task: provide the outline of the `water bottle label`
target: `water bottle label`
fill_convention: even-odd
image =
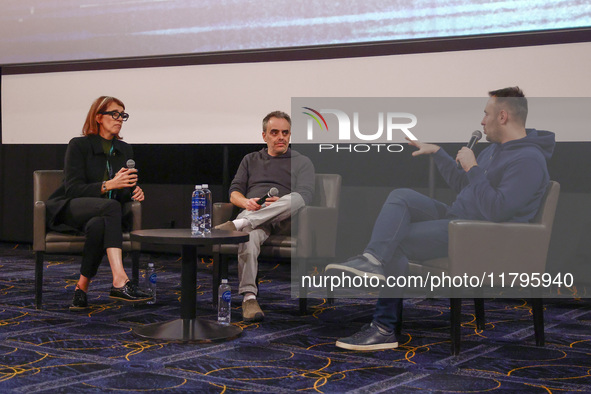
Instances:
[[[158,274],[154,273],[150,275],[149,279],[150,283],[155,284],[156,284],[157,279],[157,275]]]
[[[202,208],[204,208],[206,204],[206,202],[205,198],[199,198],[199,197],[195,199],[196,201],[195,203],[197,207]]]
[[[229,291],[225,291],[222,295],[222,297],[223,301],[228,302],[232,301],[231,300],[231,292]]]

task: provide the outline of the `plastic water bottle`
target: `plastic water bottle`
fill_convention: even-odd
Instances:
[[[218,323],[228,325],[231,323],[231,288],[226,279],[222,279],[220,285],[218,289]]]
[[[156,303],[157,281],[157,276],[154,264],[150,262],[146,271],[146,288],[148,292],[153,298],[146,303],[151,305]]]
[[[205,204],[203,212],[203,234],[210,234],[212,226],[212,196],[211,192],[208,188],[208,184],[203,184],[202,187],[204,194],[205,200]]]
[[[192,194],[191,205],[191,235],[202,235],[203,231],[201,226],[202,222],[202,205],[204,201],[202,187],[201,185],[195,185],[195,189]]]
[[[197,216],[198,224],[200,235],[204,234],[205,227],[204,222],[204,214],[206,202],[206,196],[201,185],[196,185],[196,192],[198,193],[197,200]]]

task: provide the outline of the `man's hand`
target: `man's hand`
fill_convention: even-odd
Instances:
[[[428,154],[433,154],[437,152],[440,148],[438,145],[423,143],[417,140],[412,140],[407,137],[406,136],[406,140],[410,143],[408,144],[412,146],[418,148],[418,150],[413,152],[411,156],[416,156]]]
[[[261,207],[261,205],[257,204],[258,198],[250,198],[252,199],[247,199],[243,200],[243,208],[249,211],[256,211],[260,209]]]
[[[254,211],[258,210],[262,207],[255,202],[259,199],[257,198],[250,198],[252,199],[247,198],[241,193],[237,191],[233,191],[230,196],[230,202],[236,206],[240,208],[245,209],[249,211]]]
[[[278,200],[279,200],[280,197],[276,196],[272,196],[274,197],[268,197],[265,201],[265,205],[268,206],[272,203]]]
[[[456,161],[460,163],[464,171],[468,172],[472,167],[478,165],[473,151],[467,147],[463,146],[458,152],[456,157]]]

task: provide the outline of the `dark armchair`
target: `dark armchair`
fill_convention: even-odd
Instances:
[[[550,181],[538,211],[533,221],[529,223],[496,223],[484,221],[454,220],[449,223],[449,257],[419,262],[411,262],[410,267],[411,271],[421,270],[424,277],[428,272],[432,276],[444,273],[450,276],[474,275],[479,277],[483,275],[482,266],[489,272],[545,273],[547,255],[560,189],[559,183]],[[460,328],[461,298],[451,297],[450,301],[451,321],[451,354],[460,354]],[[531,297],[531,301],[536,345],[543,346],[545,341],[544,336],[543,303],[541,298]],[[478,329],[484,329],[484,307],[482,298],[475,298],[476,321]]]
[[[42,294],[44,259],[44,253],[57,254],[81,254],[83,250],[85,239],[84,235],[76,235],[47,231],[46,222],[46,201],[53,192],[63,183],[64,175],[63,170],[39,170],[34,172],[34,182],[33,249],[36,255],[35,276],[35,302],[38,309],[42,307]],[[139,276],[139,264],[140,242],[131,242],[129,232],[123,232],[123,251],[132,253],[132,279],[137,283]],[[133,217],[132,224],[132,230],[141,229],[141,202],[130,202]]]

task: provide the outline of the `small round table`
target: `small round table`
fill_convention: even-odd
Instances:
[[[180,319],[167,322],[154,323],[135,328],[133,333],[146,338],[183,341],[200,340],[217,340],[235,337],[242,332],[242,328],[232,325],[223,325],[213,321],[196,318],[197,251],[198,246],[201,250],[211,253],[212,246],[218,244],[236,244],[248,241],[249,236],[246,232],[214,230],[209,234],[200,236],[191,235],[191,229],[149,229],[132,231],[130,235],[132,241],[159,244],[182,246],[181,291],[181,306]]]

